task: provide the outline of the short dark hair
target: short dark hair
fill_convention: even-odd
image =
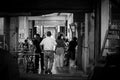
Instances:
[[[76,41],[77,39],[77,37],[73,37],[73,40]]]
[[[27,42],[29,40],[26,39],[23,41]]]
[[[59,37],[56,39],[60,40],[61,38],[61,36],[57,36]]]
[[[62,39],[61,38],[63,35],[64,34],[60,34],[58,37],[58,39]]]
[[[47,36],[51,36],[51,32],[49,31],[47,31]]]
[[[39,33],[38,35],[37,33],[36,36],[40,37]]]

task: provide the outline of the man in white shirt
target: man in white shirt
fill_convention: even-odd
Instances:
[[[47,37],[43,39],[41,43],[40,44],[42,47],[43,45],[44,55],[44,59],[45,73],[53,74],[51,73],[53,72],[51,72],[54,60],[54,55],[55,47],[57,43],[56,44],[55,38],[54,40],[51,36],[51,32],[49,30],[47,33]],[[48,65],[48,59],[50,63],[49,64],[49,68]]]

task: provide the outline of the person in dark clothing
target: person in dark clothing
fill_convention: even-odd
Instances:
[[[0,78],[3,80],[20,80],[19,68],[18,67],[17,59],[14,58],[12,54],[8,52],[8,51],[1,48],[0,49]]]
[[[43,54],[41,52],[40,45],[40,41],[41,43],[42,39],[39,34],[35,34],[37,35],[34,35],[33,45],[34,45],[36,49],[35,52],[35,53],[40,55],[41,59],[41,73],[44,69],[44,67]],[[37,54],[35,57],[35,72],[38,72],[39,66],[39,56]]]
[[[71,61],[70,64],[72,63],[72,66],[70,67],[74,66],[75,57],[75,53],[77,44],[77,39],[78,38],[74,37],[73,38],[69,43],[68,53],[70,61]]]
[[[29,44],[27,39],[25,39],[24,44],[23,44],[25,48],[26,46],[27,50],[29,48]]]
[[[23,50],[25,54],[26,54],[29,49],[29,44],[27,39],[25,39],[23,45],[24,50],[23,48]]]

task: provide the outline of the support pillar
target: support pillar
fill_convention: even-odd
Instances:
[[[11,17],[10,20],[10,51],[17,51],[18,43],[18,32],[19,22],[19,18],[17,17]]]
[[[5,42],[5,49],[10,50],[10,17],[4,17],[4,26],[3,24],[4,28],[4,32],[5,40],[4,38]]]
[[[98,59],[99,61],[100,56],[101,42],[101,0],[97,0],[96,4],[95,7],[96,5],[95,12],[95,32],[94,36],[95,36],[94,40],[95,44],[94,42],[95,45],[94,48],[95,52],[94,50],[95,54],[95,64],[96,66]]]
[[[110,4],[109,0],[101,0],[101,50],[104,42],[106,32],[108,29],[109,24],[110,20],[110,6],[109,2]],[[104,52],[99,55],[103,56],[108,56],[105,54],[109,51],[106,49],[103,51]],[[107,43],[105,46],[107,47],[108,45],[108,40]]]
[[[74,13],[74,22],[78,23],[77,24],[77,28],[78,36],[78,42],[77,55],[76,59],[77,61],[77,65],[80,70],[84,70],[82,68],[82,40],[81,31],[81,27],[82,25],[80,24],[84,22],[84,16],[85,18],[84,13],[82,13],[76,12],[78,13]]]

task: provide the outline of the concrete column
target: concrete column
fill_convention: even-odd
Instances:
[[[3,29],[4,33],[3,31],[5,38],[6,47],[9,51],[10,49],[10,17],[4,17],[4,31]]]
[[[82,60],[84,72],[87,72],[87,68],[89,63],[89,53],[88,40],[88,17],[89,17],[88,13],[85,13],[85,37],[84,41],[85,39],[85,44],[83,49],[84,51],[84,53],[82,55]]]
[[[95,32],[94,36],[95,36],[94,41],[95,43],[93,44],[95,44],[94,48],[95,52],[94,50],[95,54],[95,64],[96,64],[100,57],[100,53],[101,43],[101,36],[100,38],[101,34],[101,0],[97,0],[96,3],[95,7],[96,5],[95,10]]]
[[[84,25],[80,24],[84,22],[84,17],[85,17],[84,13],[81,13],[77,12],[79,13],[74,13],[74,22],[77,22],[77,26],[78,38],[78,42],[77,55],[76,59],[77,61],[77,65],[81,71],[82,69],[83,71],[82,62],[82,41],[81,30],[81,26],[82,26]]]
[[[89,28],[88,33],[88,39],[89,43],[88,41],[89,53],[89,64],[92,65],[93,65],[94,61],[94,53],[95,55],[94,50],[94,30],[95,32],[94,27],[95,27],[94,22],[94,13],[89,13],[89,19],[88,26],[89,24],[88,30]]]
[[[19,22],[19,18],[17,17],[11,17],[10,20],[10,51],[17,51],[18,43],[18,32]]]
[[[4,35],[4,18],[0,18],[0,35]]]
[[[19,19],[19,42],[24,42],[24,41],[28,36],[29,38],[29,27],[31,26],[28,26],[28,22],[27,17],[23,16],[20,16]]]

